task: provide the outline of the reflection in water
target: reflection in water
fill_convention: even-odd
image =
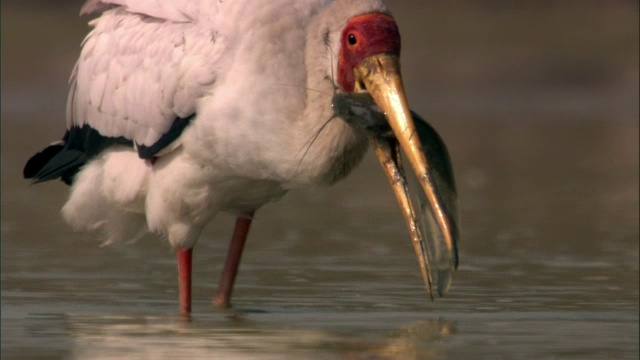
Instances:
[[[181,318],[172,319],[152,317],[139,318],[113,317],[105,317],[101,319],[92,316],[87,318],[69,318],[70,329],[73,340],[72,357],[79,359],[120,359],[126,353],[128,358],[151,359],[200,359],[213,357],[223,359],[277,359],[302,353],[304,348],[318,348],[318,344],[332,341],[330,336],[318,332],[306,331],[284,331],[276,330],[262,331],[245,328],[231,329],[226,326],[219,327],[213,326],[222,324],[209,324],[196,321],[185,323]]]
[[[447,353],[442,346],[434,346],[434,343],[443,342],[447,337],[456,333],[455,323],[450,321],[442,320],[428,320],[418,322],[410,325],[400,330],[390,338],[387,344],[385,344],[377,351],[372,356],[384,359],[430,359],[443,358]]]
[[[258,322],[242,321],[226,321],[225,316],[215,317],[200,317],[187,321],[179,316],[135,315],[44,315],[30,316],[29,337],[33,339],[42,336],[42,328],[51,328],[52,323],[58,323],[57,327],[64,330],[68,343],[63,346],[68,352],[64,357],[75,359],[120,359],[124,356],[128,359],[264,359],[309,358],[388,359],[423,359],[440,358],[447,353],[442,345],[446,338],[456,332],[454,322],[442,320],[419,321],[391,332],[385,339],[373,340],[344,341],[345,332],[341,330],[331,331],[310,330],[304,328],[278,329],[263,327]],[[309,314],[300,314],[301,317],[316,317]]]

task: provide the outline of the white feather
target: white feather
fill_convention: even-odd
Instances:
[[[100,164],[103,170],[102,192],[105,197],[116,203],[121,207],[131,211],[142,213],[144,212],[144,197],[147,191],[146,187],[152,170],[152,165],[147,161],[141,161],[136,152],[128,148],[121,147],[109,150],[102,156],[102,164]]]
[[[148,179],[151,173],[151,166],[147,163],[140,160],[135,152],[128,148],[122,147],[115,147],[108,150],[86,165],[75,180],[69,199],[61,211],[65,220],[77,229],[86,230],[103,230],[107,236],[107,243],[111,243],[136,240],[147,232],[146,220],[144,213],[144,204]]]
[[[176,117],[187,117],[195,112],[196,101],[213,82],[215,76],[212,68],[201,65],[216,63],[220,46],[214,43],[211,36],[205,36],[203,41],[185,41],[185,39],[203,39],[201,24],[169,22],[164,19],[145,21],[143,16],[133,14],[122,8],[116,8],[107,11],[99,18],[90,23],[96,28],[86,37],[81,55],[71,81],[76,83],[69,96],[74,99],[70,104],[68,126],[88,124],[106,136],[124,136],[144,145],[151,145],[168,130]],[[102,101],[105,94],[115,100]],[[171,88],[165,88],[164,83],[173,84]],[[116,88],[118,93],[108,92]]]

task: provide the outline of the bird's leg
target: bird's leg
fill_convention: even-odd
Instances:
[[[180,247],[177,251],[178,274],[179,286],[179,294],[180,314],[191,314],[191,288],[192,266],[192,248],[184,249]]]
[[[229,247],[222,276],[214,298],[213,303],[221,307],[226,308],[230,307],[230,299],[238,269],[242,253],[252,220],[253,212],[246,216],[239,216],[236,221],[234,232]]]

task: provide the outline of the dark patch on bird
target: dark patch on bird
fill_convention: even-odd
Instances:
[[[23,169],[23,176],[27,179],[33,179],[33,184],[60,178],[65,184],[72,185],[75,176],[83,165],[109,147],[119,145],[134,147],[134,142],[124,137],[111,137],[102,135],[95,129],[86,124],[82,126],[73,126],[65,132],[63,139],[50,145],[30,158]],[[177,139],[196,114],[194,114],[186,118],[177,118],[167,132],[161,136],[159,140],[149,146],[137,146],[138,156],[143,159],[155,162],[157,153]]]
[[[129,146],[133,146],[133,142],[123,137],[107,137],[102,135],[96,130],[86,124],[80,127],[78,126],[72,126],[65,134],[62,141],[54,143],[30,158],[27,162],[23,171],[24,178],[33,179],[35,183],[47,181],[59,178],[68,185],[71,185],[75,176],[81,167],[89,160],[110,146],[118,144]]]
[[[326,46],[330,46],[330,31],[328,28],[324,30],[323,36],[323,40]]]
[[[351,126],[358,129],[365,130],[368,134],[383,137],[394,137],[392,130],[385,115],[379,108],[370,94],[366,92],[358,93],[336,92],[332,99],[332,106],[335,115],[341,118]]]
[[[195,116],[195,113],[185,118],[176,118],[169,130],[160,137],[156,142],[149,146],[141,145],[137,145],[138,154],[141,159],[150,159],[154,158],[156,154],[169,145],[179,137]]]

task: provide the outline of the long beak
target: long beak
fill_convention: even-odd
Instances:
[[[389,179],[406,221],[418,260],[425,285],[433,299],[432,287],[435,286],[439,295],[443,296],[450,284],[453,271],[457,268],[458,261],[456,244],[458,235],[455,187],[446,150],[435,132],[425,123],[416,124],[407,102],[401,78],[398,57],[394,55],[378,54],[365,59],[354,69],[357,81],[355,90],[367,90],[371,95],[378,106],[385,114],[397,140],[379,137],[372,139],[373,146],[386,174]],[[397,142],[406,155],[423,192],[420,196],[426,202],[417,207],[412,204],[406,179],[397,148]],[[428,213],[417,215],[428,206]],[[425,231],[431,235],[426,239]]]

